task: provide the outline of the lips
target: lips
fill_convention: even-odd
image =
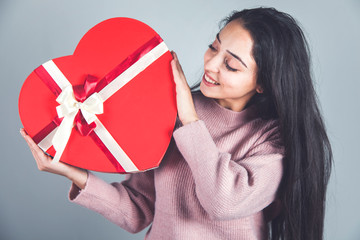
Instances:
[[[203,79],[205,83],[213,85],[219,85],[219,83],[210,78],[207,74],[204,74],[204,75]]]

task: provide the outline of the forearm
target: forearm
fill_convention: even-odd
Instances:
[[[153,173],[149,171],[147,172],[127,175],[126,180],[120,183],[117,182],[110,184],[92,174],[94,173],[89,172],[85,188],[81,191],[74,185],[70,188],[69,196],[69,200],[89,209],[99,213],[112,222],[130,232],[134,233],[140,231],[151,223],[153,219],[155,195],[153,180]]]
[[[215,218],[223,219],[227,219],[235,217],[243,217],[256,212],[260,211],[274,200],[276,193],[282,174],[282,155],[277,153],[252,156],[238,161],[231,159],[231,154],[220,152],[203,122],[201,121],[182,127],[173,134],[178,147],[192,171],[196,186],[196,194],[201,204],[208,213]]]
[[[66,171],[65,176],[71,181],[80,189],[84,189],[87,181],[88,176],[88,172],[86,170],[79,168],[71,166],[68,167],[70,168]]]

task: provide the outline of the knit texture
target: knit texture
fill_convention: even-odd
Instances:
[[[282,168],[283,150],[276,120],[265,121],[257,117],[256,107],[250,107],[240,112],[235,112],[221,107],[215,100],[204,97],[201,93],[193,94],[195,107],[200,120],[183,126],[179,123],[173,134],[173,138],[159,168],[145,172],[127,175],[126,180],[120,183],[109,184],[98,178],[93,173],[89,173],[85,189],[80,191],[76,186],[72,184],[69,195],[71,201],[98,212],[111,221],[130,232],[138,232],[152,224],[145,238],[149,240],[169,239],[173,240],[204,239],[208,240],[231,239],[267,239],[267,220],[272,219],[276,214],[275,202],[277,190],[282,176]]]

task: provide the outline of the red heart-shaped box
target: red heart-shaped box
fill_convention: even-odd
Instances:
[[[175,88],[170,67],[171,53],[168,50],[117,91],[103,103],[104,113],[96,116],[116,142],[131,160],[137,169],[130,172],[143,171],[157,167],[165,153],[170,142],[177,114],[176,109]],[[52,60],[73,86],[83,84],[86,76],[91,75],[101,79],[123,62],[130,58],[150,40],[156,37],[162,41],[156,32],[148,26],[140,21],[128,18],[112,18],[99,23],[87,32],[80,41],[72,55],[58,58]],[[46,131],[47,126],[58,117],[56,107],[60,104],[55,101],[57,97],[34,70],[25,81],[22,87],[19,98],[19,111],[21,120],[26,131],[32,138]],[[91,137],[81,135],[77,130],[73,128],[65,149],[61,156],[61,161],[85,169],[103,172],[117,172],[124,173],[128,172],[121,167],[121,159],[116,159],[119,163],[115,163],[109,159],[107,149],[97,143]],[[51,147],[45,151],[54,157],[55,149]]]

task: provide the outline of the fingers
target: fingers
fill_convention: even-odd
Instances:
[[[177,55],[172,49],[171,53],[173,57],[173,60],[178,61]]]
[[[175,52],[173,51],[171,52],[173,56],[173,61],[172,59],[171,64],[174,72],[175,69],[175,73],[178,74],[183,74],[183,71],[178,59],[178,58]]]
[[[27,143],[34,157],[37,158],[42,155],[44,155],[43,151],[42,151],[29,135],[27,134],[23,128],[21,130],[20,128],[20,133],[23,137]]]
[[[176,85],[176,97],[178,113],[178,116],[180,120],[184,125],[191,122],[198,120],[193,101],[190,89],[185,77],[184,73],[177,56],[175,52],[172,50],[173,60],[171,61],[171,65],[173,73],[174,81]]]
[[[20,133],[23,137],[27,143],[31,150],[35,150],[37,147],[38,149],[38,147],[31,137],[27,134],[23,128],[21,130],[20,128]]]
[[[174,52],[175,56],[174,60],[173,60],[176,72],[178,75],[179,79],[180,79],[187,84],[184,72],[183,71],[182,67],[177,57],[176,52],[175,54]]]
[[[173,58],[172,62],[178,71],[182,72],[182,68],[179,62],[177,55],[173,50],[172,52]]]
[[[20,128],[20,133],[27,143],[32,154],[40,171],[47,171],[47,167],[45,167],[49,164],[51,164],[51,158],[45,154],[33,140],[25,131],[23,128],[21,130]]]
[[[188,93],[190,90],[190,89],[185,76],[182,68],[179,61],[177,56],[175,52],[173,51],[172,50],[173,59],[171,62],[171,64],[174,80],[176,87],[177,92],[187,91]]]

